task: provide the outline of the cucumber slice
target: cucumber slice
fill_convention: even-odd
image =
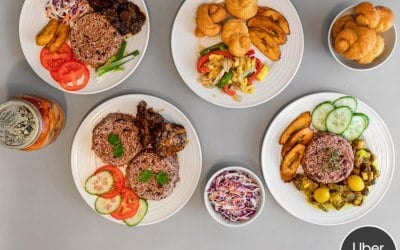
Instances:
[[[326,120],[328,113],[335,109],[335,107],[330,101],[326,101],[317,105],[312,112],[312,124],[317,130],[322,131],[326,131]]]
[[[353,115],[351,122],[348,128],[342,134],[347,140],[352,141],[360,137],[361,135],[367,127],[369,121],[368,117],[364,114],[360,113],[357,113]]]
[[[337,99],[333,102],[333,105],[337,107],[347,106],[348,107],[354,112],[356,111],[358,105],[358,101],[354,97],[350,96],[344,96]]]
[[[86,180],[85,185],[85,189],[89,194],[96,195],[101,195],[106,193],[112,189],[114,181],[113,178],[112,174],[108,171],[103,171],[91,176]]]
[[[103,214],[109,214],[117,210],[121,203],[122,197],[121,199],[121,195],[117,195],[117,196],[110,198],[106,198],[98,197],[95,202],[95,209],[98,213]]]
[[[348,107],[347,106],[343,106],[335,109],[328,114],[326,121],[326,127],[328,131],[337,134],[341,134],[347,129],[351,122],[353,114],[352,110]]]
[[[141,222],[146,214],[147,214],[148,206],[148,204],[146,200],[142,198],[140,198],[139,201],[139,205],[138,210],[134,216],[130,218],[123,220],[127,226],[135,226]]]
[[[353,115],[361,116],[365,121],[366,124],[364,130],[368,127],[369,123],[369,117],[363,113],[354,113]]]

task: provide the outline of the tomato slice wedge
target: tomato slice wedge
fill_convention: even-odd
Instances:
[[[112,198],[116,196],[120,193],[124,186],[124,178],[123,174],[117,167],[110,165],[105,165],[96,170],[94,174],[96,174],[103,171],[109,171],[112,175],[114,180],[112,189],[106,193],[100,196],[103,198]]]
[[[86,65],[78,61],[72,60],[73,61],[64,62],[57,70],[50,72],[53,79],[59,83],[61,87],[69,91],[75,91],[79,90],[83,88],[87,85],[89,81],[90,75],[89,71]]]
[[[58,69],[63,63],[73,60],[73,56],[71,48],[65,43],[56,51],[56,52],[52,53],[45,47],[42,48],[40,55],[40,60],[43,67],[50,71],[54,71]]]
[[[122,198],[121,203],[117,210],[110,214],[113,218],[120,220],[126,219],[131,217],[135,215],[138,209],[139,205],[139,196],[134,192],[130,189],[126,187],[124,187],[121,192],[121,194]]]

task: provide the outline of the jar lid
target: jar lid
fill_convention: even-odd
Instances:
[[[0,106],[0,143],[11,148],[19,149],[23,149],[33,144],[39,135],[40,133],[41,121],[39,111],[32,105],[22,100],[11,100],[1,105]]]

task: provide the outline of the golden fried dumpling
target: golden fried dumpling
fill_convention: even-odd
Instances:
[[[356,61],[361,64],[367,64],[371,63],[374,59],[380,56],[384,50],[385,44],[384,39],[379,35],[377,35],[377,40],[374,48],[365,56],[357,60]]]
[[[391,9],[383,6],[377,6],[376,9],[378,12],[380,16],[380,20],[378,24],[375,28],[376,31],[379,32],[384,32],[391,28],[393,26],[394,22],[394,14]]]
[[[213,37],[218,35],[222,31],[222,26],[221,22],[227,17],[227,11],[222,5],[218,4],[203,4],[197,9],[196,16],[196,25],[195,35],[199,37],[208,36]]]
[[[231,19],[226,21],[223,27],[222,34],[221,33],[222,40],[228,47],[228,51],[233,55],[239,57],[245,55],[251,47],[251,42],[246,24],[243,20],[237,19]]]
[[[354,10],[355,12],[355,17],[357,24],[361,25],[362,26],[366,26],[370,28],[375,28],[378,24],[380,20],[380,16],[374,5],[368,2],[362,2],[356,6]]]
[[[377,38],[375,30],[365,27],[358,27],[354,29],[347,28],[343,29],[338,35],[335,41],[334,47],[336,51],[344,56],[348,59],[352,60],[359,59],[367,55],[374,47],[376,43]]]
[[[351,15],[344,15],[346,16],[341,16],[333,25],[331,33],[333,38],[335,39],[340,32],[345,28],[354,28],[358,26],[353,16]]]
[[[225,0],[225,4],[228,11],[231,15],[237,18],[241,19],[246,20],[256,15],[258,6],[257,5],[257,0]]]

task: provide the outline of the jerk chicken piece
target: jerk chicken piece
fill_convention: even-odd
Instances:
[[[159,155],[164,156],[171,156],[184,149],[185,145],[188,143],[187,134],[185,128],[181,125],[170,123],[166,123],[164,122],[158,130],[158,132],[155,138],[155,142],[154,146]]]
[[[99,12],[106,17],[113,26],[118,29],[119,33],[122,35],[132,34],[133,35],[139,33],[146,20],[146,16],[145,15],[136,4],[126,0],[88,0],[89,4],[95,11]]]
[[[145,101],[141,101],[138,105],[137,107],[136,124],[139,129],[140,127],[140,134],[142,145],[146,148],[152,147],[152,144],[154,140],[154,135],[158,132],[156,132],[161,126],[161,125],[164,121],[163,117],[158,113],[153,110],[153,108],[151,108],[147,109],[147,105]]]

